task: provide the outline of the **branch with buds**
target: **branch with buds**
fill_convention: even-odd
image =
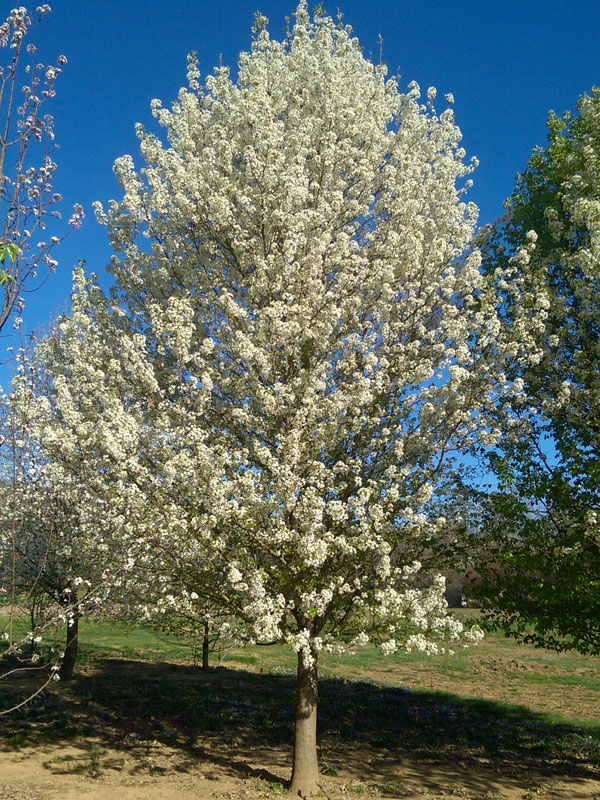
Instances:
[[[56,206],[63,198],[52,189],[53,176],[57,165],[54,161],[54,119],[45,110],[46,103],[56,95],[55,82],[67,60],[63,54],[59,56],[55,65],[46,65],[36,60],[37,46],[25,40],[50,9],[50,5],[37,6],[35,15],[30,15],[25,7],[14,8],[0,27],[0,48],[5,48],[6,57],[0,65],[0,217],[3,221],[0,231],[0,286],[4,291],[0,304],[0,331],[14,313],[14,327],[19,328],[24,304],[23,292],[38,289],[59,264],[52,256],[53,248],[74,228],[80,227],[84,215],[81,205],[76,205],[65,232],[46,241],[42,237],[49,221],[61,218]]]

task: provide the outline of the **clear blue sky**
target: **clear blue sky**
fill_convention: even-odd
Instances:
[[[54,252],[61,265],[41,291],[28,297],[24,327],[31,330],[65,308],[71,284],[71,267],[80,259],[86,259],[89,269],[102,274],[110,255],[103,229],[94,220],[91,203],[119,196],[112,170],[113,159],[126,152],[138,157],[134,123],[151,124],[150,101],[158,97],[167,105],[185,82],[187,52],[197,50],[203,76],[212,70],[222,54],[223,63],[236,68],[238,51],[249,48],[253,13],[258,9],[268,17],[271,37],[283,37],[286,17],[294,12],[295,0],[214,0],[210,4],[199,0],[130,0],[124,3],[113,0],[49,0],[52,8],[33,36],[43,60],[51,62],[62,52],[69,60],[57,84],[57,98],[51,102],[59,145],[54,188],[64,196],[63,214],[67,219],[74,201],[83,204],[87,221]],[[481,208],[480,224],[493,221],[502,211],[502,202],[513,190],[515,173],[523,169],[533,147],[546,143],[545,122],[549,108],[559,113],[573,108],[578,96],[600,82],[600,0],[579,0],[568,4],[561,0],[453,0],[391,1],[325,0],[324,8],[335,16],[338,5],[366,52],[379,57],[378,34],[383,36],[383,58],[392,73],[400,72],[403,89],[414,79],[424,88],[436,85],[439,95],[454,93],[456,115],[468,156],[476,155],[480,162],[469,197]],[[6,382],[6,368],[0,371],[0,381]],[[15,4],[3,3],[5,13]],[[11,343],[5,337],[0,347]]]

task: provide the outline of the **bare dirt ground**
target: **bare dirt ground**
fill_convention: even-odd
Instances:
[[[160,800],[167,797],[182,800],[264,798],[280,795],[283,790],[282,783],[289,774],[290,749],[273,747],[247,752],[203,754],[194,765],[183,763],[179,753],[159,743],[152,743],[124,756],[123,752],[99,746],[98,776],[93,777],[90,768],[89,746],[47,745],[32,752],[4,753],[0,756],[0,799],[7,800],[76,800],[83,797],[93,800]],[[491,765],[480,764],[477,768],[416,760],[404,755],[401,759],[379,758],[360,749],[346,750],[343,754],[345,765],[336,776],[321,776],[322,797],[338,800],[353,798],[418,798],[422,800],[542,800],[597,800],[600,796],[600,780],[583,775],[557,776],[523,771],[518,765],[499,774]]]
[[[238,800],[283,795],[290,765],[294,682],[292,676],[254,673],[246,669],[219,668],[205,674],[189,666],[125,660],[109,660],[89,666],[73,681],[35,700],[27,710],[4,720],[0,743],[0,800],[198,800]],[[401,688],[386,675],[387,684],[331,678],[321,680],[320,755],[322,797],[334,800],[353,798],[415,798],[429,800],[600,800],[600,743],[597,737],[574,725],[552,723],[535,711],[440,693],[451,685],[425,690]],[[475,654],[480,686],[498,669],[510,670],[512,666]],[[586,709],[590,719],[600,711],[590,695]],[[580,692],[583,709],[585,688],[570,685],[566,690]],[[515,674],[527,670],[516,662]],[[541,685],[539,703],[544,705]]]

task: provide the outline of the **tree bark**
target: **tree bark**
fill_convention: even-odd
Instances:
[[[210,642],[209,637],[209,624],[208,620],[205,620],[204,625],[204,629],[202,649],[202,669],[205,671],[209,670],[209,646]]]
[[[77,656],[78,644],[78,634],[79,614],[77,606],[73,605],[73,617],[67,621],[67,633],[65,650],[59,673],[60,680],[68,680],[72,679]]]
[[[290,792],[295,797],[307,798],[316,795],[318,791],[318,777],[317,742],[316,735],[318,683],[317,662],[317,651],[311,650],[310,657],[301,651],[298,656],[296,711],[293,765]]]
[[[33,599],[32,604],[30,608],[30,630],[33,631],[36,629],[35,599]],[[35,636],[31,641],[30,646],[30,659],[34,659],[33,658],[36,648]]]

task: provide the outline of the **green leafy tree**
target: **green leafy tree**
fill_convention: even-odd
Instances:
[[[515,363],[513,378],[522,381],[522,399],[492,463],[500,485],[486,512],[484,539],[488,547],[480,596],[493,624],[538,645],[600,653],[600,367],[600,88],[578,99],[576,114],[549,115],[547,147],[535,149],[524,173],[518,176],[515,191],[506,203],[506,216],[488,233],[484,249],[484,269],[493,280],[497,268],[512,268],[527,291],[547,297],[543,328],[538,343],[542,355],[537,364],[524,368]],[[508,297],[505,305],[506,321],[515,325],[515,304]]]

